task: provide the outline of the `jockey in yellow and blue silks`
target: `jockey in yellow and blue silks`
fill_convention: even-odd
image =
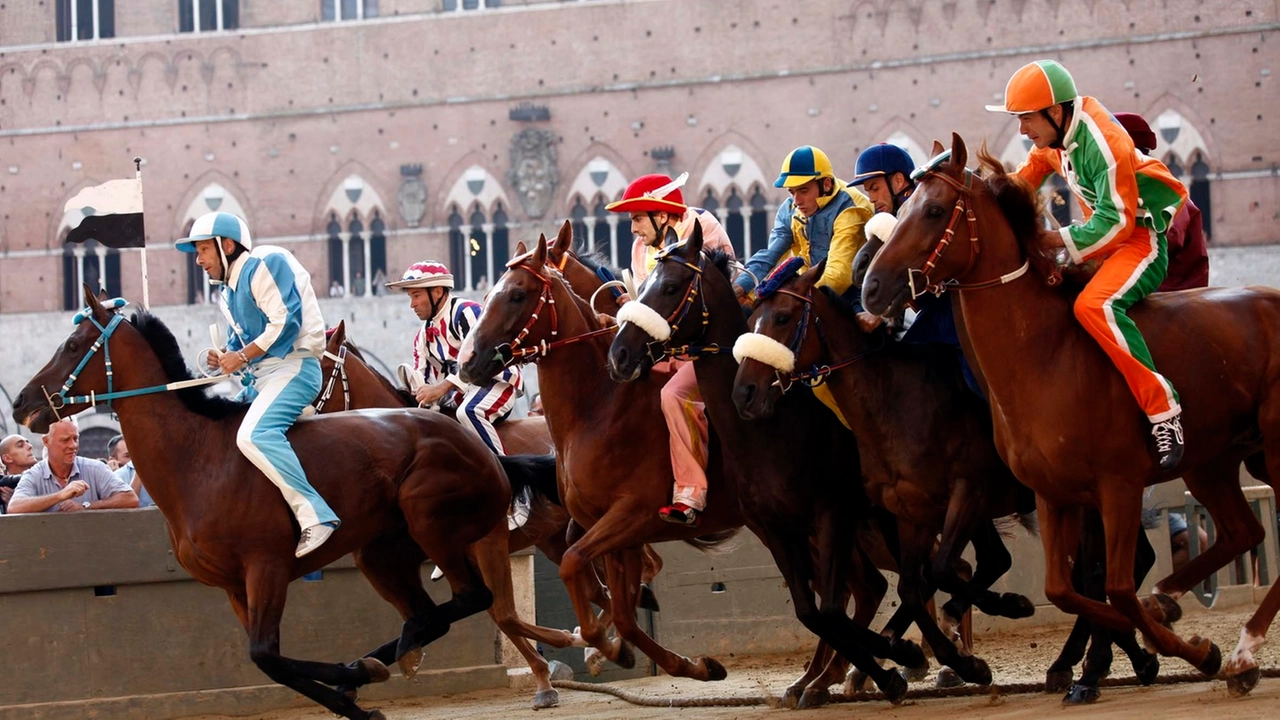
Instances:
[[[285,434],[320,390],[322,378],[318,359],[325,347],[325,326],[308,273],[288,250],[271,246],[254,247],[248,227],[242,219],[228,212],[213,212],[197,218],[186,238],[176,241],[177,250],[197,255],[197,262],[207,273],[211,282],[222,285],[219,304],[229,323],[226,347],[209,353],[205,363],[226,373],[246,370],[243,398],[252,401],[236,436],[239,449],[281,492],[296,517],[302,532],[295,556],[302,557],[322,545],[339,525],[338,517],[306,479],[305,473]]]
[[[865,242],[864,224],[874,213],[874,206],[862,192],[835,177],[830,160],[821,149],[806,145],[793,150],[784,161],[774,187],[786,188],[791,196],[779,206],[768,245],[755,253],[746,263],[747,272],[735,278],[735,294],[742,300],[754,289],[755,278],[764,278],[783,260],[789,257],[803,258],[805,269],[825,259],[827,263],[817,287],[829,287],[838,295],[844,296],[859,310],[858,292],[849,292],[853,284],[852,265],[854,256]]]

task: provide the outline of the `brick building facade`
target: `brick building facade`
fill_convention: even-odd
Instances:
[[[77,282],[105,276],[110,291],[140,297],[139,252],[67,246],[63,205],[78,189],[134,173],[133,156],[142,156],[152,304],[196,303],[207,296],[202,273],[171,245],[197,215],[217,207],[245,215],[258,241],[287,245],[311,269],[320,288],[336,283],[355,294],[423,256],[447,260],[471,288],[492,281],[515,245],[572,218],[581,239],[625,264],[628,230],[602,208],[635,176],[658,169],[691,173],[685,197],[719,212],[742,251],[761,246],[782,192],[771,186],[780,161],[794,146],[810,142],[828,151],[842,176],[850,176],[858,151],[875,141],[897,141],[922,161],[932,139],[957,131],[1014,164],[1027,152],[1013,118],[984,112],[1017,66],[1049,56],[1071,68],[1083,93],[1098,96],[1110,109],[1142,112],[1161,136],[1157,153],[1186,181],[1205,212],[1214,246],[1247,246],[1279,243],[1280,94],[1275,85],[1280,5],[1264,0],[861,0],[528,0],[316,0],[285,3],[262,0],[14,0],[0,5],[0,312],[47,312],[77,305]]]

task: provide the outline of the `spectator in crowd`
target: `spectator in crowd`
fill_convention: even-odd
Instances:
[[[365,284],[365,279],[363,271],[357,270],[353,282],[353,294],[358,297],[364,296],[366,291]]]
[[[103,462],[77,456],[80,431],[70,419],[52,423],[42,440],[46,450],[44,459],[24,472],[9,503],[8,512],[12,514],[129,508],[138,507],[138,498],[128,485],[115,477]]]
[[[386,276],[385,271],[380,267],[375,273],[372,280],[372,294],[375,296],[384,296],[386,293],[385,282],[386,284]]]
[[[342,284],[337,279],[333,280],[329,289],[329,297],[334,298],[343,297],[346,295],[346,291]]]
[[[16,433],[0,440],[0,463],[3,467],[4,475],[0,479],[0,514],[7,512],[7,506],[23,473],[36,464],[33,446],[27,439]]]
[[[109,456],[107,462],[108,467],[112,468],[116,477],[130,486],[139,499],[139,507],[154,507],[155,503],[142,483],[140,477],[137,473],[128,450],[127,443],[122,435],[116,435],[108,443]]]

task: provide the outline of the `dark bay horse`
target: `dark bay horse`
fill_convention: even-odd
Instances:
[[[900,518],[899,534],[918,537],[917,544],[931,548],[935,535],[942,534],[930,568],[903,565],[903,583],[909,573],[920,573],[953,597],[943,608],[950,625],[957,625],[971,604],[991,615],[1020,619],[1034,613],[1032,602],[1019,595],[988,590],[1011,566],[1011,558],[991,520],[1033,511],[1034,497],[1001,461],[993,443],[989,410],[980,398],[966,388],[951,348],[894,343],[883,330],[865,333],[843,301],[814,287],[825,268],[824,260],[807,271],[787,278],[771,293],[763,293],[748,322],[754,331],[739,337],[734,351],[740,362],[732,395],[739,413],[748,420],[772,415],[777,400],[796,383],[825,382],[858,441],[863,486],[870,501]],[[940,661],[960,657],[961,667],[953,667],[963,680],[990,683],[990,673],[979,659],[958,656],[953,648],[938,647],[931,628],[924,631]],[[962,552],[972,540],[979,555],[975,574],[971,581],[961,580],[954,570]]]
[[[630,642],[670,675],[716,681],[726,676],[723,666],[711,657],[691,660],[666,650],[640,629],[635,617],[644,545],[676,539],[707,547],[723,541],[742,524],[733,491],[723,482],[716,457],[708,471],[713,500],[699,528],[678,526],[660,521],[656,510],[670,501],[673,480],[665,425],[659,404],[659,389],[665,378],[656,372],[645,382],[619,387],[605,373],[605,354],[613,332],[548,262],[547,241],[542,236],[532,253],[518,253],[491,292],[486,307],[460,357],[460,375],[465,382],[493,376],[505,363],[537,360],[545,415],[556,447],[562,503],[584,532],[563,555],[560,574],[569,590],[583,638],[613,662],[628,668],[634,664]],[[606,565],[612,617],[620,637],[611,641],[590,607],[590,580],[595,559],[612,555]],[[559,234],[571,238],[572,226],[566,222]]]
[[[508,569],[506,513],[512,489],[547,481],[551,462],[535,463],[526,458],[496,458],[479,439],[439,413],[370,411],[300,420],[288,434],[310,481],[342,518],[343,524],[320,550],[296,560],[297,525],[279,492],[236,448],[235,435],[247,406],[193,389],[157,393],[168,383],[190,379],[175,338],[157,318],[141,311],[129,321],[101,304],[85,286],[86,308],[73,331],[14,401],[14,420],[40,433],[59,415],[80,412],[93,401],[112,401],[140,473],[150,478],[148,488],[166,520],[176,559],[199,582],[223,589],[248,635],[251,659],[267,676],[349,719],[383,718],[382,712],[362,710],[342,689],[388,679],[387,664],[396,659],[408,677],[416,671],[424,646],[447,633],[452,622],[487,609],[494,600],[481,571]],[[297,660],[281,655],[279,632],[289,581],[320,568],[349,553],[355,553],[357,563],[376,591],[406,618],[401,636],[350,665]],[[423,588],[420,569],[424,552],[443,570],[453,598],[437,606]]]
[[[958,298],[967,336],[965,352],[987,381],[998,450],[1020,480],[1036,491],[1046,560],[1046,594],[1058,607],[1121,631],[1139,628],[1160,654],[1181,657],[1208,675],[1221,667],[1221,651],[1207,639],[1184,641],[1160,622],[1176,612],[1173,601],[1226,562],[1261,542],[1265,534],[1239,489],[1240,462],[1274,487],[1280,475],[1280,293],[1272,288],[1215,289],[1151,295],[1131,312],[1148,343],[1157,366],[1181,394],[1187,451],[1176,473],[1160,473],[1147,447],[1147,423],[1115,367],[1073,317],[1071,296],[1043,282],[1038,245],[1039,210],[1034,192],[1011,176],[985,151],[979,156],[987,177],[978,179],[966,169],[967,149],[958,135],[953,135],[950,157],[926,173],[900,213],[899,224],[868,270],[863,297],[866,309],[878,314],[926,289],[949,285]],[[1144,486],[1178,476],[1214,518],[1219,534],[1214,546],[1156,585],[1156,594],[1144,604],[1137,599],[1133,568]],[[1080,507],[1097,506],[1105,527],[1107,604],[1086,598],[1072,587],[1070,564],[1080,536]],[[1254,655],[1280,605],[1280,587],[1273,587],[1243,630],[1226,669],[1232,694],[1248,693],[1260,676]]]
[[[732,397],[736,362],[729,350],[748,327],[732,290],[724,257],[709,258],[702,253],[702,230],[696,225],[689,239],[678,244],[673,232],[638,301],[640,310],[621,312],[624,322],[608,353],[610,371],[621,380],[639,378],[644,366],[670,351],[693,358],[698,384],[729,477],[737,483],[737,494],[747,525],[768,548],[787,583],[798,620],[876,683],[890,701],[899,702],[908,685],[901,672],[880,667],[874,659],[885,656],[908,668],[923,664],[921,648],[900,638],[889,639],[852,620],[846,613],[849,576],[854,572],[857,519],[869,512],[859,473],[859,450],[852,435],[810,394],[794,393],[781,397],[772,416],[747,423],[740,419]],[[927,612],[917,586],[899,590],[904,604],[920,611],[911,618],[924,628]],[[941,632],[928,639],[939,649]],[[933,545],[931,537],[924,546],[925,558]],[[965,666],[958,656],[945,661]]]

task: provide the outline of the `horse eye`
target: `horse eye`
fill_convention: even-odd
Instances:
[[[512,291],[509,297],[509,301],[514,304],[523,303],[526,298],[526,294],[522,291],[515,290],[517,291]]]
[[[783,325],[787,324],[791,321],[791,317],[789,313],[784,312],[780,312],[775,314],[774,319],[774,323],[778,325]]]
[[[945,211],[940,205],[929,205],[927,208],[926,213],[928,217],[935,218],[941,217]]]
[[[668,296],[676,294],[679,290],[678,286],[674,283],[669,282],[662,285],[662,294]]]

